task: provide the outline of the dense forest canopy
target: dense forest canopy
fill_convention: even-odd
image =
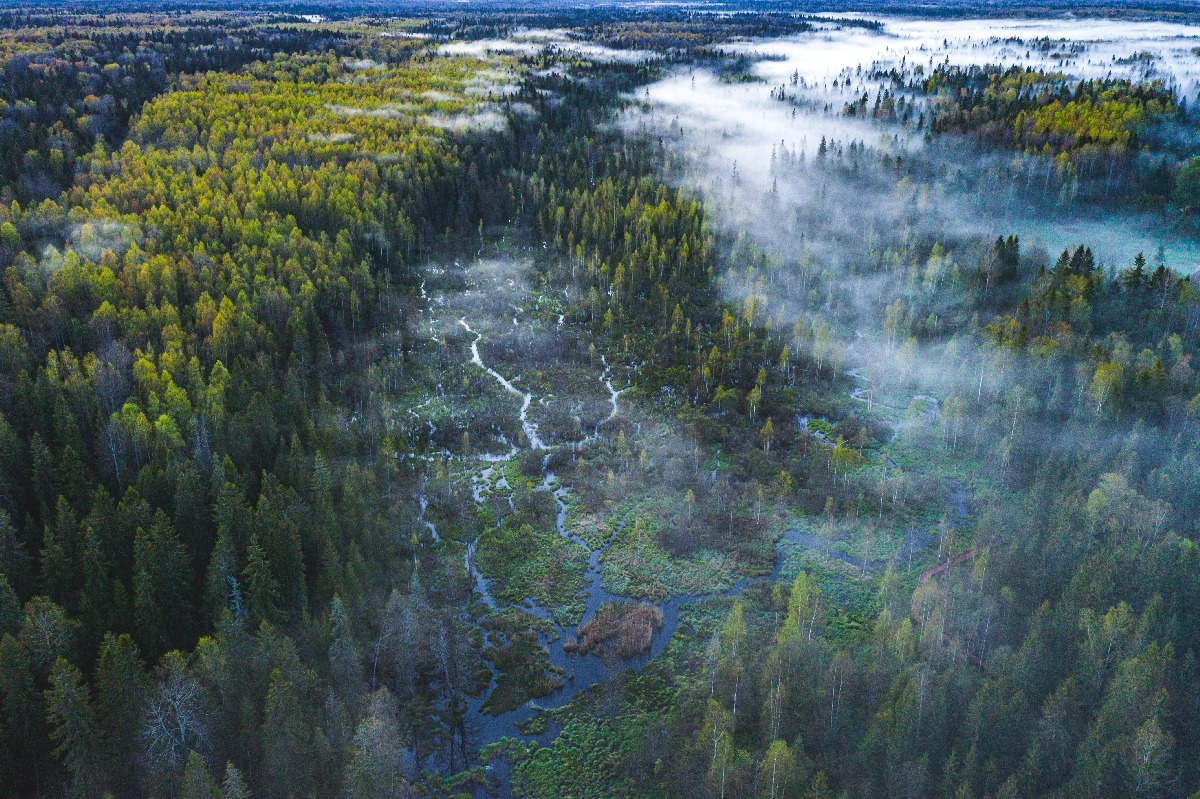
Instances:
[[[1200,521],[1199,294],[1192,278],[1200,234],[1200,135],[1196,114],[1200,35],[1169,11],[1114,38],[1061,35],[1062,20],[1022,22],[1041,32],[976,39],[940,20],[814,17],[799,9],[423,9],[401,20],[382,8],[135,8],[0,11],[0,797],[767,797],[1200,797]],[[857,62],[813,63],[809,52],[850,42]]]

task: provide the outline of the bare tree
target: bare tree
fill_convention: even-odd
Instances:
[[[171,652],[166,655],[159,670],[158,685],[146,707],[143,719],[142,735],[145,743],[144,756],[148,769],[159,777],[168,779],[179,772],[191,751],[200,751],[206,748],[208,740],[207,722],[203,708],[200,687],[188,672],[186,661],[180,652]]]

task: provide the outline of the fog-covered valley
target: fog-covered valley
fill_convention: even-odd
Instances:
[[[135,799],[574,797],[677,799],[1037,799],[1200,796],[1200,446],[1200,126],[1200,13],[1130,10],[968,17],[963,9],[898,16],[664,5],[498,8],[198,10],[175,4],[102,16],[36,8],[0,12],[0,799],[99,796]]]
[[[814,31],[781,40],[758,40],[732,45],[729,50],[754,60],[747,73],[753,81],[729,83],[706,69],[681,70],[645,89],[643,107],[626,115],[625,123],[633,129],[672,137],[672,152],[685,155],[691,174],[681,180],[718,198],[736,190],[736,207],[752,206],[772,192],[800,204],[841,203],[839,195],[849,194],[867,223],[884,228],[908,223],[933,236],[980,237],[1015,234],[1055,255],[1067,247],[1089,242],[1103,264],[1119,268],[1128,265],[1139,251],[1149,258],[1159,254],[1174,268],[1187,274],[1200,267],[1200,252],[1194,238],[1175,235],[1163,218],[1150,214],[1113,213],[1058,202],[1057,192],[1015,199],[996,171],[1011,158],[945,139],[927,142],[919,129],[843,115],[843,107],[866,92],[873,100],[879,91],[893,87],[890,79],[871,78],[872,72],[939,64],[1016,66],[1061,72],[1077,79],[1112,77],[1139,81],[1160,80],[1193,105],[1199,99],[1200,67],[1193,52],[1200,40],[1194,26],[1097,20],[915,20],[872,18],[880,27],[854,27],[828,23]],[[896,175],[894,191],[862,191],[850,181],[812,170],[784,171],[785,160],[815,165],[822,137],[841,152],[853,141],[869,148],[873,157],[888,156],[921,163],[921,173]],[[1198,144],[1194,124],[1173,133],[1194,149]],[[1026,168],[1041,176],[1046,163]],[[745,218],[768,218],[752,210]],[[837,257],[855,257],[840,247]]]

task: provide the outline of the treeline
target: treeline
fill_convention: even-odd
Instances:
[[[144,8],[122,13],[110,8],[107,13],[74,13],[57,8],[53,9],[40,7],[35,4],[27,8],[0,11],[0,27],[25,32],[40,28],[59,28],[55,33],[62,34],[67,28],[101,29],[106,28],[126,29],[133,25],[163,25],[183,22],[182,27],[200,26],[220,20],[229,29],[243,28],[256,24],[300,23],[305,19],[295,15],[279,13],[247,13],[240,15],[212,13],[194,9],[184,3],[172,8],[170,4],[160,12],[148,12]]]
[[[812,30],[810,19],[795,13],[751,11],[730,15],[717,15],[672,9],[657,9],[651,12],[631,12],[597,7],[568,11],[541,11],[473,13],[430,17],[415,28],[423,33],[454,39],[474,40],[506,37],[515,32],[532,27],[547,29],[568,29],[581,39],[620,49],[647,50],[662,55],[690,54],[712,45],[743,38],[777,37]]]
[[[1151,271],[1140,253],[1132,266],[1112,276],[1106,275],[1095,265],[1091,250],[1081,246],[1070,252],[1064,251],[1051,270],[1042,269],[1015,314],[1003,316],[987,328],[999,344],[1021,350],[1026,349],[1048,355],[1055,351],[1088,353],[1098,364],[1092,391],[1100,408],[1111,399],[1114,407],[1129,401],[1145,416],[1158,417],[1167,411],[1168,398],[1189,403],[1197,389],[1188,353],[1195,350],[1200,303],[1189,278],[1181,278],[1161,263]]]
[[[412,263],[450,234],[476,241],[478,226],[508,219],[512,194],[498,178],[502,157],[481,134],[450,138],[429,116],[471,115],[485,101],[462,91],[480,64],[452,58],[379,71],[356,81],[333,53],[275,57],[242,73],[196,76],[144,107],[123,146],[87,154],[72,188],[57,201],[3,206],[0,398],[0,710],[0,793],[6,796],[54,795],[193,796],[228,795],[395,795],[433,746],[466,746],[454,702],[472,677],[469,643],[455,608],[463,603],[436,568],[420,579],[414,556],[414,508],[401,482],[411,478],[405,439],[385,425],[374,366],[403,362],[410,343],[394,291],[413,282]],[[370,679],[363,673],[368,640],[372,642]]]
[[[274,54],[346,48],[345,36],[337,32],[223,23],[217,20],[176,29],[139,28],[126,18],[113,17],[121,23],[117,28],[78,26],[56,18],[42,20],[48,27],[22,27],[23,34],[37,36],[32,50],[10,56],[0,67],[0,197],[5,203],[53,198],[74,183],[78,159],[88,155],[97,143],[118,144],[123,138],[131,118],[139,112],[145,102],[167,90],[173,75],[235,70],[252,61],[270,60]],[[8,22],[25,26],[31,20],[13,15]]]
[[[1108,78],[1073,81],[1060,74],[1050,74],[1028,67],[964,67],[940,65],[926,78],[916,78],[911,85],[928,96],[938,98],[928,122],[932,133],[954,132],[974,134],[995,145],[1054,155],[1082,150],[1090,146],[1103,149],[1136,150],[1143,130],[1156,123],[1177,118],[1180,108],[1174,91],[1160,82],[1134,82],[1127,79]]]
[[[581,35],[619,49],[637,49],[669,53],[695,53],[702,49],[739,39],[780,37],[810,31],[813,27],[809,19],[795,14],[781,13],[748,12],[727,16],[672,11],[632,20],[619,18],[580,27]]]
[[[1031,198],[1057,198],[1059,206],[1071,206],[1077,199],[1119,205],[1132,205],[1160,209],[1173,198],[1181,154],[1171,141],[1170,129],[1186,119],[1186,102],[1160,81],[1141,82],[1115,78],[1079,80],[1029,67],[988,65],[964,67],[942,63],[926,76],[922,67],[872,71],[871,78],[891,82],[878,89],[873,99],[867,93],[845,105],[844,115],[867,116],[912,125],[932,136],[957,133],[990,148],[1018,151],[1021,156],[1006,168],[1009,184]]]

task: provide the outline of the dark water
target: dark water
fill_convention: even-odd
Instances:
[[[559,732],[553,725],[544,733],[534,736],[522,735],[517,726],[531,719],[542,709],[548,710],[562,707],[579,693],[626,670],[641,671],[653,659],[662,653],[680,625],[682,609],[689,604],[714,598],[736,596],[757,578],[743,578],[724,591],[690,596],[677,596],[656,605],[663,614],[662,627],[653,633],[651,647],[643,654],[627,659],[605,656],[595,651],[584,654],[567,652],[561,644],[576,641],[578,629],[595,615],[599,608],[608,603],[634,601],[611,593],[606,589],[599,567],[600,557],[626,526],[627,516],[620,521],[609,538],[602,546],[592,549],[581,539],[567,532],[565,524],[567,508],[564,498],[568,493],[567,488],[560,487],[553,492],[559,506],[556,523],[559,534],[590,550],[585,581],[585,610],[581,623],[560,628],[557,636],[546,633],[539,634],[539,641],[548,652],[550,663],[566,672],[565,684],[547,696],[530,700],[517,709],[497,715],[482,712],[482,706],[495,683],[494,675],[488,694],[469,700],[469,728],[474,746],[482,747],[507,737],[534,740],[543,745],[550,744]],[[527,600],[519,608],[541,619],[553,622],[551,612]],[[769,579],[776,579],[783,560],[778,557]],[[542,487],[546,490],[555,477],[551,471]],[[482,600],[494,607],[494,600],[488,595]],[[476,586],[482,582],[486,591],[486,581],[479,577]]]
[[[518,608],[555,625],[555,633],[539,633],[539,642],[546,650],[550,664],[566,674],[563,685],[546,696],[530,700],[514,710],[494,715],[481,710],[497,684],[494,669],[487,690],[480,696],[468,700],[467,726],[470,746],[477,749],[509,737],[548,746],[560,732],[553,723],[541,735],[523,735],[517,727],[535,717],[540,711],[560,708],[580,693],[627,670],[639,672],[664,650],[681,625],[682,611],[687,605],[712,599],[736,596],[754,582],[765,579],[773,582],[779,578],[784,558],[778,547],[769,576],[740,579],[723,591],[689,596],[677,596],[656,605],[662,613],[662,627],[653,633],[649,650],[626,660],[594,650],[585,654],[565,651],[563,643],[577,641],[578,628],[594,617],[599,608],[607,603],[635,601],[608,592],[600,571],[600,558],[626,526],[628,514],[622,518],[606,541],[594,549],[566,529],[569,488],[558,483],[547,454],[542,463],[543,481],[537,490],[551,492],[558,506],[555,526],[559,534],[589,551],[584,581],[584,613],[579,625],[557,626],[550,611],[528,599]],[[864,570],[881,570],[928,547],[938,539],[934,531],[914,529],[906,532],[904,545],[888,560],[867,560],[848,555],[825,538],[797,530],[786,531],[778,542],[815,550],[824,556]],[[555,448],[536,436],[536,426],[527,418],[530,397],[481,361],[477,347],[480,336],[476,333],[473,361],[501,383],[506,390],[523,398],[520,420],[532,448],[548,452]],[[464,557],[464,565],[471,578],[473,599],[494,610],[499,605],[490,592],[488,580],[475,566],[475,542],[469,544]],[[618,392],[612,385],[607,361],[600,379],[610,394],[612,410],[584,441],[566,445],[575,450],[601,437],[600,428],[619,413]],[[956,517],[967,516],[968,493],[962,485],[954,481],[950,501]],[[488,768],[498,780],[498,796],[511,794],[506,766],[499,762]],[[421,519],[435,541],[440,540],[435,526],[424,519],[425,497],[421,490]],[[472,489],[476,501],[482,501],[482,487],[491,471],[488,467]],[[865,403],[860,386],[850,396]],[[920,397],[931,402],[933,415],[937,415],[937,399]],[[459,323],[470,331],[464,320]],[[807,428],[807,418],[800,422]]]

